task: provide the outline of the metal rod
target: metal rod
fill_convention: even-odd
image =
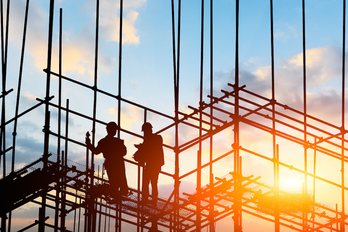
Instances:
[[[9,24],[10,7],[10,0],[7,0],[7,6],[6,21],[6,27],[5,48],[5,62],[7,67],[8,46],[8,42],[9,30],[9,26],[10,22]]]
[[[78,222],[78,227],[77,225],[78,229],[78,232],[80,232],[80,228],[81,216],[81,208],[79,208]],[[80,205],[81,203],[81,197],[79,203]]]
[[[62,82],[61,84],[62,78],[61,80],[62,68],[62,8],[60,8],[60,13],[59,34],[59,76],[58,97],[58,107],[59,105],[58,112],[58,127],[57,148],[57,162],[59,165],[60,161],[60,149],[61,125],[61,102]],[[60,183],[59,179],[57,183],[56,194],[56,209],[54,223],[54,227],[55,225],[54,231],[57,232],[58,230],[58,223],[59,217],[58,213],[59,207],[60,201],[59,203],[60,187]]]
[[[119,29],[120,27],[119,34],[119,64],[118,83],[118,97],[121,97],[121,90],[122,82],[121,84],[122,78],[122,42],[123,34],[122,36],[123,30],[123,0],[120,0],[120,20]],[[118,101],[118,125],[121,129],[121,101]],[[118,138],[120,138],[120,130],[118,130]]]
[[[76,228],[76,209],[74,209],[73,224],[73,232],[75,232]],[[77,200],[78,198],[79,197],[75,196],[75,203],[74,201],[75,205],[77,204]],[[77,189],[75,195],[77,195],[77,191],[78,193]]]
[[[2,92],[5,93],[6,89],[6,76],[7,60],[5,55],[6,45],[4,42],[4,26],[3,5],[3,1],[1,0],[1,41],[2,65]],[[5,132],[5,128],[4,124],[6,120],[5,119],[5,102],[6,104],[5,98],[5,94],[2,100],[1,121],[0,143],[0,148],[4,151],[6,147],[5,143],[6,139],[5,137],[6,133]],[[7,176],[6,175],[6,154],[3,154],[3,177]],[[4,225],[4,230],[6,230],[6,224],[4,216],[2,219],[2,228]]]
[[[173,53],[177,52],[173,56],[174,60],[172,61],[177,64],[174,67],[174,81],[174,95],[175,103],[174,101],[175,109],[175,159],[174,188],[174,201],[175,205],[179,205],[179,188],[180,184],[179,177],[179,152],[178,148],[179,144],[179,126],[178,122],[179,116],[178,118],[179,105],[180,73],[180,59],[181,25],[181,0],[178,0],[178,34],[177,45],[177,49],[175,52],[175,40],[173,39]],[[178,229],[179,215],[179,209],[176,209],[174,215],[174,229]],[[172,0],[172,23],[174,28],[175,23],[174,18],[174,5]],[[173,27],[173,38],[175,37],[175,32]]]
[[[274,179],[275,195],[276,199],[279,198],[279,187],[277,181],[279,177],[279,171],[277,167],[278,161],[277,147],[276,140],[276,133],[274,133],[276,129],[275,118],[276,113],[275,112],[275,89],[274,56],[274,41],[273,10],[273,0],[270,0],[270,8],[271,40],[271,76],[272,98],[271,102],[272,108],[272,129],[273,133],[272,134],[273,152],[274,164],[273,162],[274,170]],[[279,216],[279,205],[277,202],[276,206],[275,219],[275,231],[278,232],[280,231]]]
[[[103,214],[99,214],[98,223],[98,228],[99,229],[95,230],[100,232],[101,224],[101,215]],[[97,174],[99,179],[100,175],[100,166],[98,165]],[[100,204],[99,207],[99,211],[102,212],[102,205]],[[95,208],[98,209],[98,205],[96,205]],[[101,203],[102,203],[102,199],[100,199],[100,203]]]
[[[213,57],[214,59],[213,52],[213,0],[210,0],[210,96],[212,96],[212,98],[210,98],[210,103],[212,106],[213,102],[214,84],[213,79],[214,81],[213,74]],[[210,137],[210,141],[209,148],[210,148],[209,155],[209,163],[210,161],[209,170],[209,182],[210,186],[213,186],[214,181],[213,170],[213,137]],[[210,198],[210,209],[209,213],[210,217],[210,222],[209,226],[210,232],[215,232],[215,228],[214,221],[215,220],[214,213],[214,197],[213,192]],[[213,107],[210,107],[210,130],[214,129],[213,128]]]
[[[95,51],[94,58],[95,56],[94,71],[94,83],[93,90],[94,88],[93,94],[94,92],[93,103],[93,111],[92,130],[92,141],[93,147],[95,143],[96,127],[96,122],[97,98],[97,94],[98,72],[98,61],[99,39],[99,0],[96,0],[96,16],[95,37]],[[93,232],[95,232],[96,228],[96,219],[95,206],[96,208],[95,202],[96,200],[93,196],[90,203],[91,203],[92,211],[90,215],[91,228],[88,228]],[[91,173],[90,177],[92,187],[94,184],[94,156],[92,153],[91,158]]]
[[[54,0],[50,0],[49,13],[49,19],[48,38],[48,42],[47,63],[47,70],[51,70],[52,45],[53,27],[54,5]],[[50,120],[49,119],[50,115],[49,110],[49,106],[48,102],[46,102],[45,107],[45,115],[44,136],[44,153],[43,151],[44,156],[47,156],[49,152],[49,124]],[[44,232],[45,228],[45,222],[44,220],[46,212],[46,196],[45,189],[42,194],[42,205],[39,216],[39,232]],[[46,78],[46,95],[45,100],[48,101],[50,93],[50,72],[48,72]]]
[[[239,0],[236,0],[236,24],[235,22],[236,29],[235,40],[236,38],[235,45],[235,99],[234,115],[238,119],[234,121],[234,142],[233,146],[234,150],[234,170],[237,174],[239,176],[238,170],[239,164],[239,118],[238,120],[239,114]],[[242,230],[242,226],[240,223],[241,211],[241,207],[240,203],[241,199],[240,200],[239,196],[235,199],[234,206],[234,231],[237,232],[241,232]],[[235,186],[238,192],[239,186],[239,182],[237,179],[237,182]]]
[[[316,195],[316,164],[317,166],[316,161],[316,144],[314,148],[313,166],[313,200],[315,203]],[[314,228],[315,216],[312,217],[312,223]],[[313,213],[312,213],[314,216],[314,210],[315,210],[313,207]]]
[[[201,230],[201,192],[202,180],[201,182],[202,174],[202,140],[199,140],[199,148],[197,154],[197,180],[196,184],[197,198],[197,204],[196,211],[197,209],[196,215],[197,213],[196,220],[196,230],[199,231]],[[200,88],[199,101],[199,105],[201,106],[201,105],[203,101],[203,72],[204,50],[204,0],[202,0],[201,3],[201,37],[200,58],[200,83],[199,90]],[[202,111],[202,107],[201,107],[199,107],[199,137],[203,136],[202,135],[202,118],[203,116]]]
[[[29,4],[29,0],[27,0],[26,3],[25,16],[24,21],[23,32],[22,45],[21,52],[20,65],[18,83],[17,92],[16,105],[15,114],[15,118],[13,132],[13,142],[12,159],[12,163],[11,172],[15,171],[14,170],[15,158],[15,149],[16,141],[17,129],[17,125],[19,110],[19,105],[21,89],[22,77],[23,70],[24,56],[25,48],[26,36],[27,28],[28,16]]]
[[[69,141],[65,140],[65,153],[63,152],[64,157],[63,170],[64,175],[63,178],[63,190],[64,190],[62,194],[62,208],[61,227],[64,231],[65,229],[65,219],[66,215],[65,211],[66,199],[66,192],[65,194],[66,186],[66,177],[67,173],[66,166],[67,168],[68,146],[68,142]],[[67,110],[66,114],[65,131],[65,137],[67,137],[68,139],[69,119],[69,110]],[[69,99],[66,100],[66,105],[67,109],[69,109]]]
[[[345,188],[344,190],[345,184],[345,163],[344,159],[345,155],[344,143],[345,139],[345,132],[346,134],[345,127],[345,53],[346,53],[345,49],[345,45],[346,23],[346,0],[343,0],[343,30],[342,35],[343,33],[342,44],[342,144],[341,151],[342,155],[341,164],[341,172],[342,196],[342,212],[341,219],[342,217],[341,227],[341,231],[345,231],[345,200]]]
[[[174,85],[173,83],[174,91],[174,114],[175,112],[174,121],[175,130],[174,134],[175,138],[174,144],[175,143],[174,147],[175,157],[174,183],[174,202],[177,206],[178,202],[179,190],[179,166],[178,135],[178,121],[179,113],[178,115],[179,107],[179,94],[178,89],[179,91],[178,84],[177,62],[176,53],[176,47],[175,24],[175,19],[174,0],[171,0],[171,6],[172,34],[172,38],[173,60],[173,77]],[[176,210],[174,214],[174,220],[171,220],[171,221],[170,225],[175,227],[175,225],[177,222],[178,211]],[[179,20],[180,18],[180,13],[178,16]],[[173,219],[172,215],[170,219]],[[172,229],[170,229],[170,232],[172,232]],[[179,8],[180,6],[180,1],[179,3]],[[178,40],[179,38],[179,33],[178,35]]]
[[[305,0],[302,0],[302,30],[303,36],[302,34],[303,42],[303,111],[304,117],[303,121],[304,131],[304,141],[307,141],[307,107],[306,86],[307,82],[306,73],[306,36],[305,31],[306,33],[305,20]],[[307,196],[307,188],[308,184],[307,181],[308,177],[306,173],[307,173],[307,165],[308,167],[307,158],[307,146],[304,146],[304,166],[305,174],[304,191],[304,195]],[[303,230],[307,232],[307,212],[304,212],[303,217],[304,215],[303,224]]]

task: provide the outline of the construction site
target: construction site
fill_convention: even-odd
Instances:
[[[180,91],[181,0],[168,2],[171,21],[172,56],[171,97],[172,113],[163,112],[159,106],[154,108],[123,96],[122,85],[123,46],[124,0],[119,1],[119,12],[114,12],[119,18],[119,30],[118,53],[113,53],[118,69],[113,81],[117,83],[112,91],[99,85],[98,67],[99,41],[100,0],[94,1],[94,57],[93,81],[63,75],[62,68],[64,64],[64,8],[56,9],[55,0],[47,0],[48,11],[46,43],[46,65],[41,71],[46,77],[40,83],[45,86],[45,94],[37,97],[31,107],[19,106],[25,75],[26,57],[26,33],[30,33],[30,0],[21,2],[25,4],[22,25],[21,49],[14,51],[8,50],[8,34],[11,29],[10,16],[11,0],[1,1],[2,101],[1,122],[0,231],[89,231],[93,232],[150,231],[219,231],[219,222],[230,223],[229,231],[246,232],[253,221],[267,224],[269,229],[259,231],[348,231],[348,225],[345,207],[347,190],[345,167],[348,163],[345,123],[345,36],[346,6],[343,0],[340,15],[342,22],[341,80],[339,84],[342,88],[340,107],[342,120],[334,123],[307,113],[306,32],[306,9],[305,0],[301,2],[303,52],[302,57],[302,85],[298,87],[303,92],[301,109],[280,101],[275,96],[276,85],[273,24],[273,0],[269,1],[270,37],[270,93],[266,96],[252,90],[240,80],[239,55],[244,52],[239,48],[239,0],[234,1],[233,21],[234,35],[234,54],[229,55],[234,60],[233,77],[219,90],[214,85],[213,49],[214,7],[220,1],[202,0],[201,37],[201,50],[199,98],[195,105],[182,106]],[[126,142],[128,154],[124,157],[130,194],[116,199],[112,196],[102,157],[93,155],[86,146],[85,137],[89,135],[94,146],[105,133],[105,126],[112,120],[101,115],[112,106],[114,110],[113,119],[120,128],[116,136]],[[159,198],[155,204],[143,203],[142,182],[144,166],[133,159],[135,149],[132,145],[144,141],[140,126],[146,122],[152,122],[153,132],[162,136],[165,159],[165,163],[159,175]],[[36,115],[42,115],[41,130],[29,132],[41,134],[43,147],[40,156],[33,156],[31,162],[26,163],[18,156],[23,148],[16,145],[22,132],[21,123],[28,117],[35,120]],[[301,188],[291,192],[282,188],[282,178],[284,174],[301,178]],[[17,220],[29,206],[37,217],[18,229]],[[20,58],[19,67],[14,70],[7,60],[7,55],[16,52]],[[264,153],[254,145],[252,135],[263,136]],[[137,113],[135,128],[125,123],[130,113],[125,108]],[[64,94],[70,90],[83,93],[70,100]],[[6,84],[16,76],[18,85],[13,87]],[[208,28],[209,40],[204,42],[203,28]],[[221,140],[227,145],[221,149],[215,149]],[[325,165],[330,163],[336,169],[328,171]],[[255,170],[250,162],[256,162],[261,168]],[[209,47],[208,52],[203,53],[203,43]],[[209,76],[209,81],[203,85],[203,76]],[[290,160],[287,152],[297,153]],[[324,190],[328,191],[331,198],[321,194]],[[240,134],[249,132],[249,140]],[[195,183],[190,189],[184,186],[188,183]],[[203,62],[203,54],[210,62]],[[53,48],[56,39],[58,47]]]

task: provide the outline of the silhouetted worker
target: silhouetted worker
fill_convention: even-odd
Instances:
[[[116,190],[116,194],[127,195],[128,193],[128,188],[125,170],[124,157],[127,153],[127,149],[125,145],[124,146],[124,141],[118,138],[114,137],[116,134],[116,132],[119,128],[115,122],[109,122],[106,127],[107,133],[106,137],[102,138],[98,143],[97,147],[94,147],[91,143],[89,137],[86,137],[86,142],[87,148],[91,150],[93,154],[98,155],[99,153],[103,153],[103,157],[105,158],[104,165],[107,172],[111,189]]]
[[[147,203],[149,194],[149,184],[151,184],[152,190],[152,204],[156,205],[158,197],[158,179],[161,168],[164,164],[163,141],[162,136],[160,135],[153,134],[152,129],[152,125],[146,121],[142,126],[142,130],[144,134],[144,139],[143,144],[140,145],[141,149],[144,154],[144,158],[145,164],[142,187],[143,202]]]

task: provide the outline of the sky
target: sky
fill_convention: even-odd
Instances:
[[[127,0],[124,4],[121,74],[121,97],[132,102],[173,117],[174,113],[173,59],[171,1],[155,0]],[[306,0],[306,39],[307,113],[341,128],[342,70],[342,0]],[[94,82],[95,72],[95,28],[96,2],[91,0],[55,0],[52,71],[58,73],[59,9],[62,8],[63,48],[62,75],[91,86]],[[288,1],[274,1],[274,45],[275,97],[277,101],[303,111],[303,61],[302,0]],[[240,85],[246,85],[246,89],[271,99],[271,41],[269,0],[250,0],[240,2],[239,47],[239,69]],[[44,99],[46,90],[46,75],[43,71],[47,66],[47,46],[49,1],[34,0],[30,2],[19,110],[24,111],[37,103],[36,98]],[[180,49],[180,81],[179,108],[181,112],[190,112],[189,106],[197,107],[200,98],[201,24],[201,0],[182,1]],[[213,3],[213,96],[222,96],[221,89],[231,90],[227,83],[234,84],[235,61],[235,1],[220,0]],[[114,95],[118,95],[119,81],[119,1],[100,0],[98,71],[98,88]],[[11,1],[9,31],[9,40],[6,89],[15,89],[6,98],[6,120],[14,117],[20,62],[25,6],[25,0]],[[43,152],[44,107],[39,107],[19,119],[17,131],[15,168],[19,168],[41,157]],[[67,81],[63,81],[62,103],[65,107],[68,98],[70,109],[86,115],[93,116],[93,91]],[[272,144],[268,134],[244,125],[241,132],[242,146],[270,157]],[[210,2],[205,0],[204,17],[203,78],[204,101],[209,101],[207,96],[210,92]],[[247,175],[261,176],[263,182],[273,184],[272,163],[249,155],[243,155],[243,172]],[[122,103],[120,127],[140,135],[144,116],[143,110],[130,104]],[[303,170],[303,148],[279,139],[281,161]],[[98,93],[97,100],[97,118],[105,122],[117,120],[118,102],[114,99]],[[318,158],[318,175],[340,184],[340,162],[320,154]],[[70,114],[69,121],[69,136],[76,141],[84,142],[86,132],[92,130],[92,122]],[[340,203],[340,189],[318,183],[316,195],[318,201],[333,208]],[[289,192],[301,192],[304,176],[284,168],[280,187]],[[22,228],[37,219],[37,206],[29,205],[14,212],[13,227]],[[232,130],[225,130],[214,138],[214,153],[216,157],[230,150],[233,139]],[[180,175],[195,169],[197,150],[197,146],[184,152],[180,161]],[[243,218],[244,231],[254,231],[255,227],[270,231],[274,225],[246,214]],[[214,177],[224,176],[233,170],[233,157],[228,157],[214,167]],[[71,160],[85,164],[85,148],[69,143],[68,155]],[[133,144],[141,143],[141,138],[121,133],[128,150],[126,158],[130,161],[135,150]],[[172,120],[149,113],[148,119],[157,131],[170,124]],[[173,187],[173,179],[161,176],[159,181],[160,187],[160,196],[168,197]],[[179,136],[181,144],[197,136],[197,129],[182,127]],[[166,163],[162,170],[174,173],[174,153],[169,149],[165,149]],[[183,191],[194,193],[196,186],[196,175],[191,175],[183,180]],[[129,186],[136,187],[135,166],[126,164]],[[52,76],[50,94],[55,96],[52,102],[58,104],[58,79]],[[228,217],[217,224],[217,231],[224,231],[234,225],[232,219]],[[165,144],[173,146],[174,136],[172,130],[161,133]],[[13,122],[6,127],[6,145],[11,147],[12,141]],[[96,142],[105,136],[104,125],[96,125]],[[57,111],[52,109],[51,130],[57,131]],[[52,135],[49,150],[55,154],[57,150],[56,139]],[[177,37],[178,1],[175,1],[175,32]],[[207,184],[209,180],[206,169],[202,178],[202,185]],[[96,165],[102,165],[103,159],[100,155],[96,157]],[[5,169],[8,174],[11,166],[9,162]],[[208,156],[204,153],[203,161],[208,162]],[[6,161],[11,162],[9,153]],[[313,163],[312,155],[309,162]],[[63,126],[65,121],[63,113]]]

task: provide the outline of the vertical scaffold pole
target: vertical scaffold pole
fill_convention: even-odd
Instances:
[[[48,43],[47,66],[47,74],[46,83],[45,110],[45,114],[44,137],[44,170],[47,163],[47,158],[49,150],[49,132],[50,118],[49,105],[50,85],[51,64],[52,50],[53,25],[54,11],[54,0],[50,0],[49,20],[48,39]],[[46,201],[46,198],[47,186],[43,188],[42,195],[42,202],[41,207],[39,213],[39,224],[38,231],[40,232],[44,232],[45,228]]]
[[[61,197],[62,195],[62,199],[61,220],[61,230],[63,230],[63,232],[66,228],[65,227],[66,222],[65,218],[66,214],[66,208],[65,210],[66,204],[66,183],[67,179],[66,177],[67,173],[67,169],[68,163],[67,165],[68,147],[68,140],[66,139],[65,142],[65,152],[61,154],[64,158],[63,166],[63,174],[64,172],[63,179],[63,183],[62,187],[63,191]],[[68,138],[68,134],[69,114],[69,99],[67,99],[66,102],[66,114],[65,133],[65,138],[67,138]]]
[[[174,230],[178,227],[179,215],[179,211],[178,207],[179,203],[179,187],[180,183],[179,176],[179,154],[180,152],[178,148],[179,144],[178,139],[179,141],[179,130],[178,126],[179,121],[178,116],[179,118],[179,88],[180,54],[180,35],[181,29],[180,31],[181,25],[181,0],[178,1],[178,35],[177,48],[176,50],[175,29],[175,19],[174,0],[171,1],[172,17],[172,33],[173,55],[173,64],[174,94],[175,120],[174,118],[175,124],[175,143],[174,147],[175,159],[174,184],[174,203],[175,207],[173,225]]]
[[[342,192],[342,214],[341,219],[342,217],[341,227],[340,229],[342,232],[345,231],[345,182],[344,178],[345,172],[344,166],[345,168],[345,163],[344,159],[345,155],[344,149],[345,151],[344,143],[346,130],[345,129],[345,57],[346,53],[345,48],[345,37],[346,17],[346,0],[343,0],[343,28],[342,49],[342,127],[341,131],[342,135],[341,157],[342,155],[341,164],[341,180],[342,188],[341,186]]]
[[[0,150],[2,150],[2,153],[0,155],[0,159],[2,154],[3,156],[3,177],[7,176],[6,175],[6,130],[5,126],[6,116],[5,112],[6,108],[5,106],[6,104],[6,86],[7,68],[7,64],[8,44],[9,22],[9,20],[10,0],[7,1],[6,25],[6,29],[4,32],[4,22],[3,1],[1,0],[1,48],[2,60],[1,58],[2,64],[2,92],[3,96],[2,99],[1,120],[0,146]],[[15,161],[12,161],[12,166],[14,165],[13,162]],[[10,214],[10,219],[11,217],[11,212]],[[5,33],[5,37],[4,39],[4,35]]]
[[[318,141],[316,137],[315,140],[314,149],[313,166],[313,202],[315,202],[316,196],[316,157],[317,149],[316,144],[317,146],[317,141]],[[314,229],[315,218],[316,217],[312,217],[312,226]],[[314,215],[315,207],[314,205],[312,208],[312,215]]]
[[[94,67],[94,83],[93,90],[94,94],[93,103],[93,111],[92,130],[92,139],[93,147],[95,143],[96,127],[96,115],[97,101],[97,97],[98,69],[98,56],[99,34],[99,0],[96,0],[96,16],[95,37],[95,57],[94,62],[95,60]],[[97,206],[96,204],[96,200],[94,196],[94,193],[92,193],[93,197],[91,197],[90,202],[91,203],[90,210],[91,208],[90,216],[91,226],[89,230],[94,232],[96,229],[96,211],[95,211]],[[94,156],[92,153],[91,158],[91,174],[90,172],[91,186],[95,185],[94,184]]]
[[[3,96],[2,100],[1,121],[0,148],[3,152],[2,154],[3,156],[3,179],[6,175],[6,130],[5,126],[6,116],[5,110],[6,110],[6,89],[7,67],[7,60],[8,44],[9,22],[9,18],[10,0],[8,0],[7,3],[6,25],[5,38],[5,42],[4,44],[3,36],[4,32],[3,27],[3,3],[1,0],[1,33],[2,39],[1,37],[2,47],[2,90]],[[1,227],[5,232],[6,228],[6,216],[5,216],[3,217],[2,218],[2,223]],[[11,222],[12,212],[9,212],[9,218],[8,222],[9,232],[11,229]],[[14,160],[12,160],[12,167],[14,166]],[[10,170],[13,171],[12,169]]]
[[[270,26],[271,34],[271,79],[272,97],[271,101],[272,109],[272,128],[273,150],[273,156],[274,164],[273,162],[274,170],[274,180],[275,194],[276,200],[279,196],[279,188],[277,180],[278,180],[279,176],[279,171],[278,167],[279,161],[279,155],[277,151],[276,136],[275,129],[276,131],[275,118],[275,105],[276,101],[275,94],[275,89],[274,56],[274,28],[273,21],[274,23],[273,14],[273,0],[270,0],[270,22],[271,28]],[[276,206],[275,215],[275,232],[279,232],[280,230],[279,217],[279,205],[277,202]]]
[[[60,162],[60,156],[61,136],[61,107],[62,79],[62,8],[60,8],[60,13],[59,34],[59,74],[58,95],[58,127],[57,148],[57,164],[61,163]],[[58,232],[59,209],[60,200],[59,202],[60,189],[60,180],[57,181],[56,192],[55,211],[54,228],[54,232]]]
[[[200,70],[200,86],[199,107],[199,149],[197,153],[197,184],[196,188],[197,194],[196,220],[196,230],[199,231],[201,230],[201,198],[200,200],[201,194],[201,190],[202,182],[201,184],[202,168],[202,132],[203,100],[203,74],[204,46],[204,0],[202,0],[201,3],[201,39]]]
[[[118,138],[120,138],[121,130],[121,100],[122,72],[122,44],[123,34],[122,36],[123,30],[123,0],[121,0],[120,3],[120,11],[119,38],[119,66],[118,85],[118,98],[119,96],[118,105],[118,125],[120,129],[118,131]],[[116,204],[116,232],[121,232],[121,220],[120,220],[122,216],[120,204]]]
[[[119,34],[119,64],[118,83],[118,95],[119,99],[118,104],[118,125],[120,128],[121,120],[121,90],[122,72],[122,37],[123,19],[123,0],[121,0],[120,3],[120,20],[119,29],[120,27]],[[120,130],[118,130],[118,137],[120,137]]]
[[[27,26],[28,18],[29,0],[27,0],[26,3],[25,13],[23,30],[22,45],[20,63],[19,74],[18,83],[17,94],[16,103],[15,114],[15,118],[12,136],[13,136],[12,147],[13,145],[12,154],[12,158],[11,162],[12,162],[11,168],[11,172],[14,172],[15,160],[16,137],[17,135],[17,126],[19,110],[20,95],[21,91],[22,81],[23,66],[24,60],[25,45],[26,37]],[[12,215],[10,211],[9,218],[9,232],[11,229],[11,219]],[[8,3],[8,8],[9,6],[9,1]]]
[[[24,22],[23,32],[22,45],[21,52],[20,65],[18,82],[17,93],[16,106],[15,113],[15,117],[13,133],[13,140],[12,159],[12,163],[11,172],[15,171],[14,170],[15,158],[15,153],[17,129],[18,116],[19,112],[20,92],[21,94],[22,78],[23,71],[24,57],[26,40],[27,24],[28,20],[29,0],[27,0],[26,3],[25,15]]]
[[[210,111],[210,130],[214,129],[213,128],[213,96],[213,87],[214,89],[213,80],[213,0],[210,0],[210,96],[212,96],[210,99],[210,106],[211,104]],[[210,187],[212,190],[214,182],[213,169],[213,136],[211,136],[210,139],[210,150],[209,163],[210,161],[209,170],[209,181]],[[213,191],[211,191],[212,193],[210,197],[210,210],[209,212],[210,222],[209,224],[210,232],[215,232],[215,228],[214,223],[215,219],[214,214],[214,198]]]
[[[240,175],[239,170],[239,161],[240,163],[239,156],[239,117],[239,0],[236,0],[236,30],[235,53],[235,83],[234,87],[235,95],[235,101],[234,124],[234,142],[233,146],[234,152],[234,170],[236,174],[235,177],[235,191],[236,195],[233,207],[234,217],[233,215],[234,223],[234,232],[241,232],[241,225],[240,221],[241,213],[241,207],[239,193],[239,179]]]
[[[307,140],[307,110],[306,83],[306,53],[306,36],[305,31],[306,33],[305,20],[305,0],[302,0],[302,16],[303,46],[303,105],[304,117],[303,121],[304,129],[304,163],[305,179],[303,193],[306,197],[307,195],[307,181],[308,177],[307,172],[307,153],[308,149]],[[303,231],[307,231],[307,209],[304,209],[303,216]]]
[[[0,144],[0,150],[2,151],[0,154],[0,165],[1,163],[1,154],[3,157],[3,179],[6,175],[6,130],[5,126],[6,116],[5,110],[6,110],[5,104],[6,105],[6,87],[7,65],[7,59],[8,43],[9,21],[9,17],[10,1],[8,0],[7,3],[6,26],[6,30],[4,32],[4,18],[3,1],[1,0],[1,27],[1,47],[2,79],[2,100],[1,117],[1,121]],[[7,219],[6,215],[1,215],[2,219],[1,225],[1,229],[5,231],[6,229],[6,219]],[[10,231],[11,217],[11,212],[9,212],[9,229]],[[14,160],[12,160],[12,166],[14,166]],[[5,33],[5,38],[3,37]]]

